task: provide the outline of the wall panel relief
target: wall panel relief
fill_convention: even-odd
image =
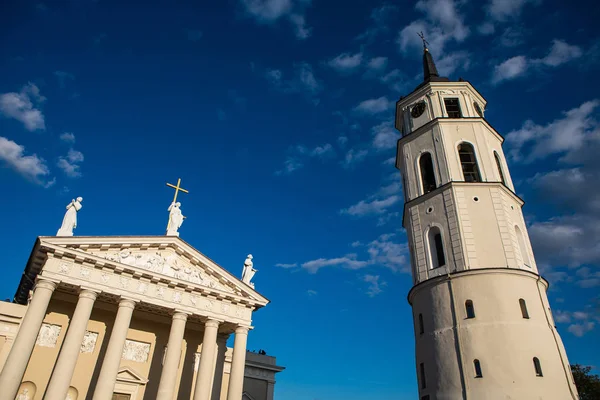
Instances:
[[[37,345],[44,347],[51,347],[51,348],[55,347],[62,328],[60,325],[49,324],[47,323],[43,323],[40,329],[36,342]]]
[[[95,332],[86,331],[81,346],[80,352],[83,353],[93,353],[97,339],[99,334]]]
[[[122,359],[138,362],[146,362],[150,351],[151,344],[127,339],[125,343],[122,355]]]

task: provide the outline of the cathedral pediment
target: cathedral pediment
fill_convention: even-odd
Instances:
[[[178,237],[158,236],[144,237],[40,237],[38,248],[42,251],[92,264],[111,266],[118,271],[123,271],[136,275],[146,276],[153,281],[161,281],[173,285],[192,287],[217,297],[242,297],[259,307],[266,305],[268,300],[222,267],[195,249]]]

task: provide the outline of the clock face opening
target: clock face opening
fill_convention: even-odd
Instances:
[[[417,118],[421,116],[424,112],[426,107],[425,102],[422,101],[413,106],[412,110],[411,111],[411,115],[413,118]]]
[[[475,110],[480,117],[483,117],[483,112],[480,106],[477,102],[474,102],[474,106]]]

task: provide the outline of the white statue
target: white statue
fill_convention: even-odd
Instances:
[[[251,283],[251,280],[257,271],[257,270],[253,268],[253,263],[252,261],[253,257],[250,253],[246,259],[244,263],[244,266],[242,274],[242,282],[243,282],[254,288],[254,283]]]
[[[181,204],[180,202],[172,202],[168,209],[169,213],[170,211],[166,235],[169,236],[179,236],[178,229],[181,227],[184,217],[181,212],[180,208]]]
[[[27,388],[25,388],[22,393],[21,393],[17,396],[16,400],[30,400],[29,391]]]
[[[70,204],[66,206],[67,211],[66,212],[63,220],[62,225],[58,231],[56,236],[73,236],[73,231],[77,226],[77,213],[82,207],[81,203],[83,199],[82,197],[77,197],[77,200],[73,199]]]

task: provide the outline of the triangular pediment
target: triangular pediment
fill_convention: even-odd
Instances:
[[[145,378],[137,372],[133,368],[126,366],[119,369],[116,380],[119,381],[144,385],[149,381]]]
[[[156,278],[198,287],[206,291],[243,297],[260,306],[266,305],[268,300],[232,274],[178,237],[160,236],[126,237],[109,236],[109,237],[39,237],[41,246],[58,248],[58,251],[73,253],[75,258],[89,258],[89,261],[112,264],[123,270],[130,270],[152,276]]]

